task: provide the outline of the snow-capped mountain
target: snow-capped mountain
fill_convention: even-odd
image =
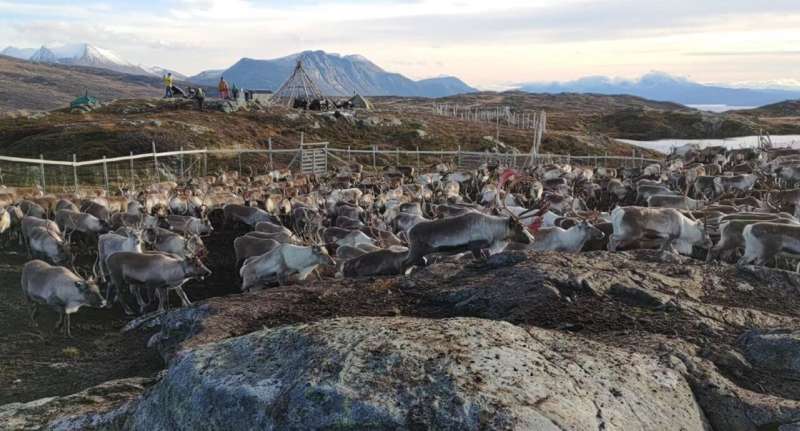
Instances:
[[[3,55],[19,59],[26,60],[30,59],[30,58],[36,50],[32,48],[26,48],[22,49],[11,46],[4,48],[1,52],[0,50],[0,55]]]
[[[41,63],[58,63],[58,58],[55,53],[46,47],[42,46],[42,47],[33,53],[29,59],[31,61]]]
[[[92,67],[106,69],[123,73],[143,75],[148,75],[152,74],[142,68],[127,61],[109,50],[103,49],[87,43],[67,45],[49,47],[43,46],[30,57],[31,61],[43,63],[55,63],[69,65]]]
[[[0,54],[40,63],[72,65],[105,69],[128,74],[152,76],[162,76],[170,71],[178,80],[186,79],[185,75],[160,67],[150,67],[134,64],[124,59],[110,50],[104,49],[88,43],[53,46],[43,46],[38,49],[19,48],[8,46]]]

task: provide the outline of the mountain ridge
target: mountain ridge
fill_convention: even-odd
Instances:
[[[298,59],[302,58],[305,70],[320,88],[323,94],[330,96],[347,96],[357,93],[367,96],[383,96],[388,95],[401,96],[440,97],[463,93],[468,93],[478,91],[456,77],[442,77],[414,81],[400,74],[387,71],[361,55],[342,55],[318,51],[306,51],[279,58],[264,60],[244,57],[219,74],[208,71],[189,77],[190,82],[206,85],[215,85],[220,76],[224,76],[227,81],[243,88],[275,90],[290,76]]]
[[[800,99],[800,89],[794,90],[737,88],[703,84],[691,81],[687,78],[677,77],[661,72],[650,72],[637,79],[622,79],[603,76],[588,76],[571,81],[559,82],[536,82],[519,84],[519,89],[529,93],[543,93],[547,94],[570,93],[603,94],[609,95],[628,94],[654,100],[670,101],[687,105],[716,104],[736,106],[760,106],[792,99]]]

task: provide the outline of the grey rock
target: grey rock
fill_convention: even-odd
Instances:
[[[142,398],[124,425],[129,430],[296,429],[529,429],[550,430],[573,429],[709,429],[687,383],[679,374],[647,356],[633,354],[563,334],[539,329],[526,330],[511,324],[478,319],[348,318],[264,330],[185,352],[176,359],[163,379]]]
[[[740,337],[739,342],[748,360],[755,366],[767,371],[777,372],[800,377],[800,330],[778,330],[756,330],[748,331]]]
[[[608,291],[609,295],[626,304],[640,307],[653,308],[658,308],[663,307],[669,301],[670,296],[654,291],[631,286],[625,286],[621,284],[614,284]]]
[[[0,406],[0,430],[38,430],[42,429],[64,431],[120,429],[130,411],[131,401],[137,399],[154,380],[146,378],[132,378],[106,382],[102,384],[68,396],[46,398],[24,403],[13,403]]]

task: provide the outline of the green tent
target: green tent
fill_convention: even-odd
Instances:
[[[70,108],[76,108],[84,106],[94,106],[99,104],[98,100],[92,96],[88,96],[88,92],[83,96],[77,98],[70,103]]]

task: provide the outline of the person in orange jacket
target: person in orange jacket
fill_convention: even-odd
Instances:
[[[221,77],[219,83],[218,88],[220,97],[223,99],[228,99],[229,97],[229,88],[228,84],[224,79],[224,77]]]

